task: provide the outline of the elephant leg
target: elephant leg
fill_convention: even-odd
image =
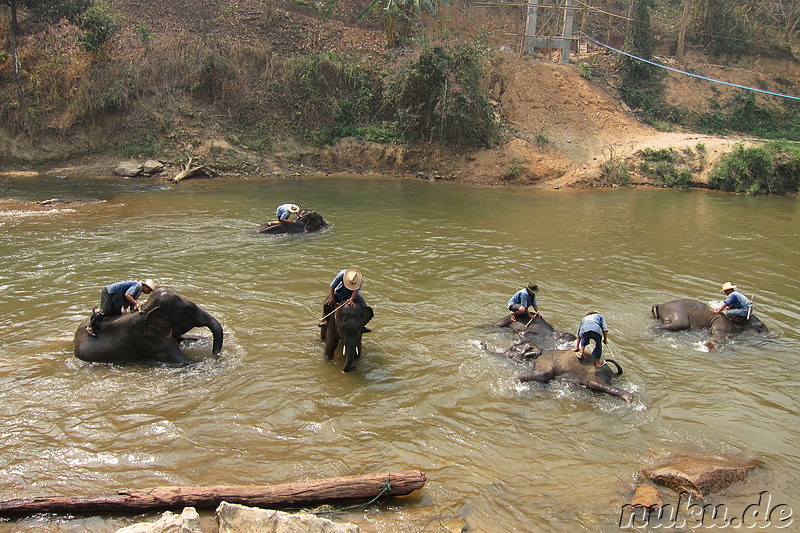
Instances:
[[[597,376],[592,376],[583,384],[591,390],[607,393],[620,398],[629,404],[633,399],[633,395],[630,393],[612,386]]]
[[[325,341],[325,355],[329,360],[333,360],[334,358],[335,351],[338,346],[340,340],[335,328],[331,328],[327,333]]]
[[[148,343],[151,347],[152,359],[157,362],[173,366],[184,366],[198,363],[197,362],[185,356],[180,348],[179,344],[175,338],[171,337],[166,337],[152,340]]]
[[[553,371],[534,370],[524,374],[519,375],[517,378],[520,382],[525,382],[536,381],[545,383],[550,381],[554,375]]]

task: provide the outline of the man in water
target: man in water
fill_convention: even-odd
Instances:
[[[368,305],[360,294],[363,276],[361,272],[355,268],[348,268],[340,271],[335,277],[330,285],[330,293],[323,306],[323,312],[325,317],[333,313],[335,309],[342,305],[360,305],[365,307]],[[325,318],[317,325],[322,327],[327,325],[327,321]],[[363,332],[370,332],[370,329],[364,328]]]
[[[99,308],[95,307],[91,316],[90,324],[84,328],[91,336],[96,337],[102,318],[122,315],[122,309],[134,309],[139,310],[140,306],[137,300],[141,293],[150,294],[158,286],[153,280],[137,281],[129,281],[117,282],[106,286],[101,293],[101,304]]]
[[[519,291],[512,296],[508,303],[508,308],[512,313],[511,320],[516,322],[518,317],[524,314],[528,316],[532,321],[539,313],[538,306],[536,298],[536,294],[539,290],[537,285],[533,283],[529,283],[525,288]],[[533,307],[535,313],[529,312],[529,307]]]
[[[295,214],[299,212],[300,208],[296,204],[286,203],[278,206],[276,210],[276,216],[277,220],[269,222],[269,226],[290,222],[289,217],[290,219],[291,214]]]
[[[715,314],[724,312],[729,318],[748,318],[752,307],[753,303],[741,293],[736,290],[738,286],[726,281],[722,286],[722,290],[720,292],[726,295],[726,299],[719,308],[712,310]]]
[[[595,343],[595,347],[591,355],[595,360],[595,366],[600,367],[606,363],[601,359],[602,353],[602,344],[607,344],[607,337],[608,329],[604,317],[595,311],[588,311],[580,323],[577,335],[575,352],[578,352],[578,358],[583,359],[585,355],[585,348],[592,339]]]

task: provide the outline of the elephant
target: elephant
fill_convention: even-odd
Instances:
[[[526,339],[534,342],[544,349],[554,349],[564,342],[574,342],[576,338],[574,334],[567,332],[556,331],[554,327],[547,322],[541,315],[536,315],[533,320],[529,319],[524,316],[513,322],[512,315],[508,315],[495,322],[493,325],[497,327],[507,327],[518,332],[522,337],[523,333],[527,338]]]
[[[213,335],[212,353],[216,356],[221,350],[223,339],[223,329],[215,318],[192,301],[169,287],[158,287],[138,311],[103,319],[95,337],[90,336],[85,329],[90,319],[84,320],[76,330],[73,343],[76,357],[87,362],[129,362],[133,363],[152,362],[179,366],[197,362],[183,355],[180,345],[183,335],[194,327],[208,327]]]
[[[503,352],[493,352],[489,350],[485,343],[481,342],[482,348],[488,353],[494,355],[502,355],[514,360],[522,362],[535,358],[542,354],[542,350],[536,343],[537,336],[532,332],[526,330],[519,333],[521,340],[515,343],[508,349]]]
[[[313,210],[304,210],[299,211],[297,218],[292,221],[282,222],[278,224],[263,224],[257,227],[256,232],[275,235],[280,234],[290,234],[316,232],[328,226],[328,225],[320,214]]]
[[[362,336],[366,325],[374,316],[373,309],[369,306],[356,303],[352,305],[340,305],[327,319],[327,325],[322,327],[320,334],[325,343],[325,355],[329,360],[333,360],[335,352],[340,343],[343,343],[343,352],[345,356],[344,372],[349,372],[356,369],[355,360],[361,357]]]
[[[697,300],[689,299],[681,299],[651,306],[652,317],[658,320],[663,324],[653,327],[654,331],[675,331],[689,329],[708,329],[711,337],[705,344],[707,348],[714,350],[716,346],[725,342],[729,334],[739,331],[750,330],[763,334],[768,333],[768,328],[757,318],[751,314],[748,318],[740,319],[732,319],[723,313],[714,313],[709,306]]]
[[[594,360],[590,358],[578,359],[575,350],[551,350],[543,353],[533,360],[532,370],[517,377],[520,382],[536,381],[545,383],[554,378],[559,378],[572,383],[580,384],[592,390],[603,392],[616,396],[629,403],[633,401],[633,394],[617,388],[610,385],[612,378],[622,374],[622,368],[615,360],[605,358],[606,364],[601,367],[596,367]],[[616,373],[610,369],[609,364],[615,365]]]

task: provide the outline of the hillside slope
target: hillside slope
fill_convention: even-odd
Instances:
[[[466,153],[426,144],[410,146],[382,145],[345,139],[332,146],[318,149],[282,139],[269,154],[257,153],[232,141],[236,132],[227,131],[213,116],[186,116],[174,127],[186,137],[199,140],[190,147],[193,156],[209,159],[224,150],[226,161],[215,161],[223,172],[368,172],[441,177],[482,184],[521,184],[545,187],[580,187],[610,185],[603,176],[608,165],[632,159],[627,166],[633,171],[631,183],[649,183],[648,177],[636,175],[636,153],[643,149],[673,149],[689,153],[702,144],[702,158],[695,157],[691,164],[696,182],[701,182],[714,160],[742,139],[678,133],[661,133],[639,122],[616,98],[612,82],[586,80],[575,63],[598,59],[613,65],[613,57],[597,47],[568,65],[557,65],[544,58],[521,57],[515,51],[524,21],[524,10],[511,7],[490,7],[465,4],[445,6],[438,20],[427,20],[429,36],[476,37],[480,32],[487,36],[493,51],[485,85],[509,134],[494,148]],[[199,41],[258,44],[268,56],[303,53],[311,49],[351,54],[381,66],[394,60],[396,50],[387,50],[382,19],[377,15],[358,22],[355,18],[368,2],[356,0],[340,0],[330,20],[321,25],[311,9],[288,0],[231,0],[223,4],[213,0],[178,0],[167,3],[139,0],[109,0],[109,4],[126,17],[119,40],[106,53],[122,62],[133,51],[141,49],[141,30],[152,32],[156,39],[169,38],[184,42],[187,48]],[[84,172],[108,173],[120,156],[108,150],[109,132],[95,124],[75,127],[67,133],[46,134],[34,141],[0,132],[0,155],[29,163],[30,168],[69,158],[81,150],[100,155],[79,158]],[[731,81],[791,92],[800,84],[800,70],[793,58],[777,59],[751,58],[745,68],[711,65],[697,57],[691,66],[692,70]],[[671,103],[699,111],[708,107],[710,101],[728,99],[734,90],[670,74],[665,95]],[[172,147],[155,157],[175,162],[177,153],[186,154],[186,142],[180,146],[177,135]],[[118,147],[124,139],[124,128],[112,126]],[[125,123],[124,115],[112,118]]]

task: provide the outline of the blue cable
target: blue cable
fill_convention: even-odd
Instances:
[[[678,73],[683,74],[708,81],[743,89],[770,95],[797,100],[800,100],[800,97],[763,90],[710,78],[677,69],[648,60],[617,49],[606,44],[597,41],[588,35],[583,33],[586,38],[598,45],[609,49],[618,53],[649,64],[658,67]]]

